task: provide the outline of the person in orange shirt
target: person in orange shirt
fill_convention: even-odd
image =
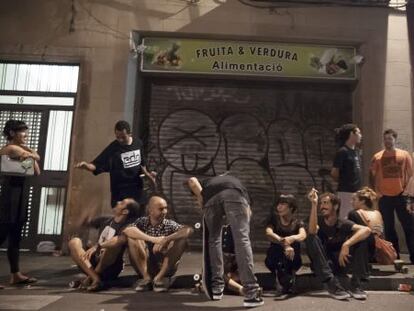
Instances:
[[[406,199],[403,193],[412,174],[412,160],[411,156],[408,152],[395,147],[396,141],[398,135],[396,131],[389,129],[383,133],[383,140],[385,149],[380,151],[373,156],[370,171],[370,178],[372,186],[380,197],[379,202],[379,208],[384,221],[385,237],[392,243],[398,254],[400,253],[398,238],[395,228],[395,224],[394,211],[395,211],[402,226],[404,231],[411,262],[414,263],[414,216],[407,207]]]

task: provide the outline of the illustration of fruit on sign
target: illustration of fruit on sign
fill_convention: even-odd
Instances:
[[[175,67],[179,67],[182,63],[181,57],[178,55],[180,47],[180,45],[179,44],[174,42],[171,46],[171,47],[165,50],[162,50],[153,56],[152,64],[154,64],[160,66],[169,67],[167,66]]]

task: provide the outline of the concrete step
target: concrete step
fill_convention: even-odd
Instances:
[[[39,282],[35,286],[61,288],[67,287],[70,281],[82,276],[77,268],[68,256],[55,257],[48,255],[41,255],[34,253],[23,253],[21,256],[21,264],[22,270],[39,279]],[[395,271],[394,266],[387,266],[373,265],[371,280],[363,286],[368,290],[397,290],[400,284],[410,284],[414,287],[414,265],[406,265],[409,271],[405,274]],[[187,252],[182,257],[173,287],[190,289],[195,287],[194,274],[201,274],[201,262],[202,256],[201,252]],[[303,257],[304,265],[297,273],[297,287],[299,291],[315,290],[322,289],[322,285],[309,268],[309,259],[305,256]],[[266,290],[273,290],[275,282],[272,276],[268,271],[264,264],[265,254],[255,254],[255,271],[260,285]],[[107,285],[118,287],[132,287],[137,278],[135,272],[128,263],[118,280]],[[2,252],[0,255],[0,283],[7,283],[9,270],[6,254]],[[407,261],[408,257],[403,255],[403,260]]]

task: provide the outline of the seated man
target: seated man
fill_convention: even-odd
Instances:
[[[125,228],[124,233],[128,239],[128,247],[132,263],[135,269],[142,277],[136,284],[135,291],[147,291],[152,289],[157,292],[163,292],[168,290],[171,283],[171,278],[175,273],[177,269],[178,263],[187,245],[187,239],[194,232],[192,228],[179,224],[172,220],[166,219],[167,211],[167,204],[166,200],[159,196],[154,195],[150,199],[148,205],[148,216],[138,218],[132,227]],[[142,238],[142,234],[159,239],[154,241],[147,241]]]
[[[365,300],[368,296],[361,288],[361,281],[368,279],[368,246],[366,240],[372,231],[368,228],[354,223],[348,220],[343,220],[338,218],[340,204],[340,200],[333,193],[325,193],[320,196],[320,203],[319,210],[323,216],[317,217],[318,197],[317,190],[313,189],[309,193],[308,197],[312,204],[309,221],[308,236],[306,240],[307,251],[312,263],[312,267],[315,273],[327,287],[329,294],[334,298],[340,300],[344,300],[350,297],[350,296],[339,283],[338,276],[342,276],[346,277],[347,268],[351,268],[352,272],[351,285],[349,292],[355,299]]]
[[[126,239],[117,239],[124,228],[136,220],[140,211],[139,204],[133,199],[128,198],[118,202],[112,210],[114,217],[100,217],[87,222],[87,225],[99,229],[100,238],[97,244],[85,251],[83,247],[81,239],[76,237],[71,239],[68,245],[72,259],[82,270],[88,276],[82,283],[85,288],[89,291],[97,291],[103,288],[103,281],[114,280],[123,269],[123,255],[126,245]]]

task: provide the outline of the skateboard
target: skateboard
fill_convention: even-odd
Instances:
[[[397,259],[397,260],[394,261],[394,265],[396,272],[403,273],[403,274],[407,274],[409,271],[408,267],[405,266],[405,262],[402,260]]]
[[[201,279],[202,287],[206,296],[207,296],[211,301],[213,296],[212,289],[212,273],[210,264],[209,243],[209,234],[205,219],[203,218],[203,224],[202,222],[203,231],[202,237],[203,243],[203,255],[202,274]]]

